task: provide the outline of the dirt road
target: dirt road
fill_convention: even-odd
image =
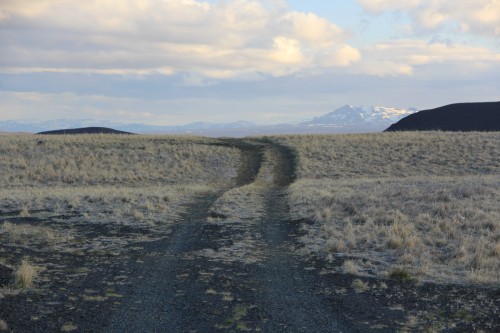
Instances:
[[[137,268],[137,278],[121,307],[115,312],[104,330],[116,332],[132,331],[165,332],[198,332],[247,330],[273,332],[347,332],[335,308],[319,293],[313,275],[299,264],[300,260],[293,254],[293,237],[297,231],[287,218],[288,209],[283,191],[293,179],[294,169],[293,155],[287,148],[264,142],[256,142],[249,144],[231,142],[241,148],[247,160],[240,172],[238,186],[213,197],[200,199],[187,213],[185,223],[180,224],[172,237],[150,245],[155,250],[164,254],[147,260]],[[237,205],[229,216],[219,212],[217,207]]]

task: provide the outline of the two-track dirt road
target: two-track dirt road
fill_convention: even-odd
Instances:
[[[293,238],[297,230],[288,218],[288,210],[283,191],[292,181],[294,173],[294,156],[287,148],[265,142],[248,143],[233,141],[227,141],[243,150],[246,160],[241,169],[237,186],[213,197],[202,198],[187,211],[184,222],[180,223],[171,237],[149,245],[150,249],[162,254],[145,260],[137,269],[136,278],[118,310],[114,312],[104,330],[116,332],[132,331],[141,332],[201,332],[246,330],[272,332],[330,332],[349,331],[343,326],[338,311],[318,291],[318,287],[313,275],[300,264],[300,259],[293,254]],[[218,211],[218,207],[231,207],[231,213],[227,215]]]

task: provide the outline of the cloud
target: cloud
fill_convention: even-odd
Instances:
[[[106,120],[127,123],[144,123],[154,125],[181,125],[195,121],[218,122],[229,122],[241,120],[247,120],[256,123],[274,123],[303,120],[329,111],[331,106],[331,100],[329,96],[324,100],[318,101],[317,96],[305,99],[303,95],[299,97],[288,96],[268,96],[264,97],[250,94],[240,97],[226,96],[222,98],[224,94],[218,94],[218,96],[180,97],[160,99],[148,99],[119,96],[113,97],[93,94],[87,95],[68,93],[52,93],[12,92],[0,91],[0,98],[3,102],[0,106],[0,121],[12,119],[85,119]],[[235,105],[239,106],[235,113]]]
[[[103,0],[74,1],[70,0],[5,0],[0,3],[0,54],[0,72],[7,73],[46,72],[61,72],[136,75],[187,73],[219,79],[239,77],[254,77],[258,75],[279,76],[351,65],[360,59],[359,51],[347,44],[345,32],[333,23],[312,13],[289,12],[283,1],[270,0],[266,1],[242,0],[212,3],[194,0],[139,0],[135,1]]]
[[[496,37],[500,36],[500,0],[441,0],[437,1],[433,0],[410,0],[406,1],[392,0],[358,0],[365,10],[371,13],[381,13],[387,11],[399,11],[408,13],[412,19],[416,27],[420,28],[433,30],[442,28],[448,24],[456,25],[463,32]]]
[[[283,21],[291,25],[291,30],[292,34],[300,38],[304,42],[308,43],[310,45],[318,47],[330,47],[340,40],[345,34],[338,26],[312,13],[307,13],[293,12],[287,14],[283,17]]]
[[[362,62],[354,70],[360,73],[375,75],[413,75],[416,68],[422,69],[426,67],[432,67],[436,69],[433,75],[437,78],[444,75],[447,69],[455,71],[466,71],[470,76],[473,72],[487,68],[499,67],[500,63],[500,54],[494,52],[486,48],[456,44],[438,43],[430,43],[423,40],[396,40],[386,42],[376,43],[363,49],[364,57]],[[445,75],[451,75],[454,73],[449,72]]]

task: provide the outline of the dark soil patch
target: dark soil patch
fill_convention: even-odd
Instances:
[[[14,271],[13,269],[6,266],[0,264],[0,287],[7,287],[12,281]]]

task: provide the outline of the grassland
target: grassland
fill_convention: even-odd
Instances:
[[[289,189],[288,196],[292,219],[311,221],[304,226],[302,253],[346,258],[343,271],[363,276],[377,276],[428,281],[500,285],[500,133],[458,133],[422,132],[418,133],[392,133],[360,135],[314,136],[290,136],[273,139],[290,147],[297,152],[297,180]]]
[[[324,331],[317,314],[329,324],[344,316],[346,326],[363,331],[400,327],[401,331],[463,329],[498,327],[498,295],[500,260],[500,133],[443,133],[392,133],[361,135],[297,136],[239,139],[213,139],[189,137],[92,135],[72,136],[0,135],[0,305],[0,330],[29,331],[91,331],[104,326],[141,331],[184,324],[185,331],[200,330],[200,322],[219,329],[270,327],[290,322]],[[432,283],[405,283],[409,280]]]
[[[120,254],[123,248],[137,242],[157,239],[165,236],[173,224],[178,223],[186,207],[199,196],[209,195],[231,184],[236,176],[241,152],[237,148],[226,147],[218,140],[190,137],[97,135],[59,136],[2,135],[0,147],[0,264],[20,272],[25,271],[26,280],[16,276],[16,282],[4,287],[0,293],[13,293],[12,286],[31,286],[38,272],[45,271],[41,275],[50,278],[59,255],[84,256],[90,254],[115,256]]]
[[[199,184],[208,186],[225,182],[236,175],[235,164],[238,158],[238,150],[215,145],[218,141],[206,138],[165,136],[78,135],[74,136],[47,136],[3,135],[0,150],[0,185],[2,189],[61,186],[78,188],[82,187],[115,185],[124,186],[145,187],[155,185],[177,184],[186,185]],[[224,173],[220,173],[223,168]]]

